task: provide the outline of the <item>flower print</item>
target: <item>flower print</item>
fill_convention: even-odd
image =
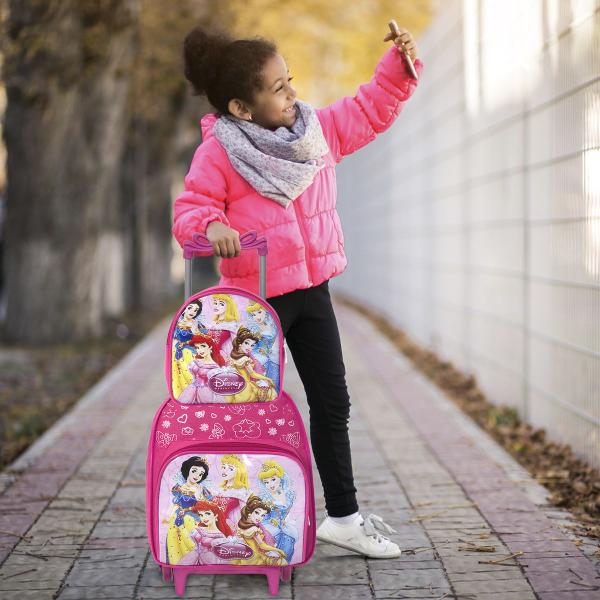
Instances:
[[[202,423],[200,426],[200,430],[203,431],[207,431],[209,427],[210,426],[206,423]]]
[[[161,424],[162,427],[165,428],[169,428],[171,424],[172,423],[168,420],[163,420]]]
[[[263,416],[266,412],[264,409],[259,409],[258,412],[259,415]]]
[[[225,421],[230,421],[232,417],[230,416],[232,415],[225,415],[224,418]]]
[[[277,434],[277,429],[274,427],[270,427],[268,430],[268,434],[272,436],[273,436]]]

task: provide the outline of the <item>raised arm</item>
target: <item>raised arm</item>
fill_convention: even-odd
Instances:
[[[419,58],[413,62],[419,76],[419,80],[413,79],[404,59],[394,44],[386,51],[379,62],[370,81],[360,85],[354,96],[346,96],[323,108],[317,110],[324,134],[336,161],[340,162],[343,157],[358,150],[370,142],[380,133],[389,128],[399,114],[404,104],[413,93],[418,84],[423,65]]]
[[[195,153],[189,170],[184,180],[184,190],[176,199],[174,204],[172,233],[182,247],[186,240],[191,240],[193,233],[197,232],[205,234],[208,224],[217,219],[229,227],[230,223],[225,213],[227,191],[226,178],[215,157],[212,141],[208,140],[199,146]]]

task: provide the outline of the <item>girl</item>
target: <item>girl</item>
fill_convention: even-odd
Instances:
[[[202,310],[202,301],[199,299],[192,302],[186,306],[178,320],[174,331],[173,342],[172,372],[173,376],[172,380],[174,396],[178,397],[182,390],[192,382],[192,375],[187,367],[190,360],[190,354],[194,350],[189,344],[190,339],[196,334],[206,332],[206,330],[198,318]]]
[[[208,564],[227,564],[229,561],[219,556],[215,551],[216,546],[228,542],[227,538],[231,538],[233,532],[229,526],[225,521],[225,517],[222,511],[215,503],[208,501],[199,501],[194,505],[193,509],[198,515],[198,526],[191,532],[190,536],[197,545],[197,557],[193,564],[207,565]]]
[[[311,444],[324,491],[327,516],[316,532],[318,539],[376,558],[400,557],[400,547],[379,532],[395,531],[374,514],[363,518],[359,511],[353,477],[348,427],[350,404],[338,328],[328,288],[329,279],[344,272],[347,262],[343,246],[344,238],[336,208],[335,165],[390,127],[417,86],[399,48],[403,46],[411,56],[418,74],[423,70],[412,35],[402,28],[398,37],[388,33],[382,40],[394,42],[381,58],[370,81],[359,86],[355,95],[343,97],[330,105],[317,109],[298,99],[285,61],[272,42],[261,38],[233,40],[222,32],[210,34],[197,27],[184,40],[185,75],[197,95],[205,94],[215,110],[201,118],[202,139],[185,180],[185,190],[175,199],[173,233],[181,246],[197,232],[205,233],[221,260],[219,285],[241,287],[258,294],[258,259],[256,251],[240,252],[239,234],[253,229],[268,240],[267,300],[279,315],[283,332],[303,384],[310,409]]]

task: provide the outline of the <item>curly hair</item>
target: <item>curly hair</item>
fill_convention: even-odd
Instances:
[[[277,48],[275,43],[259,36],[249,39],[232,39],[226,32],[214,30],[209,33],[202,26],[196,26],[185,37],[183,47],[185,77],[193,86],[193,95],[205,95],[210,103],[216,110],[219,116],[230,113],[228,106],[230,99],[237,98],[249,104],[253,104],[255,93],[265,89],[262,73],[263,67],[268,60],[277,54]]]

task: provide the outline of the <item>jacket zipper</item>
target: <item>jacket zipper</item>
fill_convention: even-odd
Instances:
[[[313,284],[310,270],[309,253],[307,239],[302,222],[302,220],[299,216],[298,210],[296,208],[296,202],[295,200],[291,202],[293,203],[297,221],[299,225],[305,248],[305,261],[308,274],[309,284],[310,288]]]
[[[222,448],[224,453],[232,452],[232,448],[236,448],[240,451],[239,447],[247,448],[249,453],[262,453],[283,455],[295,461],[301,468],[303,474],[305,493],[305,513],[307,513],[307,522],[304,528],[303,535],[303,543],[306,539],[306,534],[308,529],[311,525],[311,520],[314,516],[312,512],[312,503],[309,503],[310,493],[309,484],[305,466],[296,454],[287,447],[284,450],[281,444],[273,440],[268,445],[264,444],[257,444],[253,445],[246,442],[234,442],[214,443],[202,442],[189,445],[194,447],[182,448],[169,454],[167,458],[163,460],[157,481],[156,492],[153,498],[154,506],[151,507],[152,523],[152,528],[154,531],[155,514],[158,510],[159,504],[160,488],[165,469],[172,460],[179,455],[194,452],[201,452],[203,446],[207,446],[206,453],[219,453],[218,448]],[[154,552],[154,534],[152,537],[152,545],[153,553],[160,563],[160,556]],[[274,451],[272,445],[280,446],[282,448]],[[303,555],[306,546],[304,542],[303,550]]]

